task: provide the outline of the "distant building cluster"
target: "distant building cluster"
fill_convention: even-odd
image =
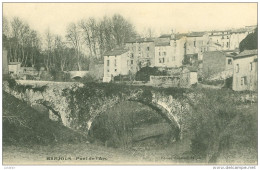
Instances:
[[[247,50],[239,54],[239,44],[248,34],[253,33],[256,26],[249,26],[244,28],[233,30],[202,32],[195,32],[184,34],[174,33],[162,35],[160,37],[152,38],[138,38],[126,42],[124,47],[115,49],[104,54],[104,73],[103,82],[111,82],[115,76],[135,74],[139,70],[144,67],[156,67],[161,69],[170,70],[178,69],[184,66],[194,69],[195,67],[199,77],[210,79],[222,78],[223,79],[233,77],[233,90],[252,90],[256,89],[257,75],[257,50]],[[245,87],[245,86],[250,83],[251,88]],[[245,67],[251,68],[246,70]]]

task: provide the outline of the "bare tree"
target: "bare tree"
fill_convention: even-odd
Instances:
[[[45,33],[45,50],[47,54],[46,58],[45,56],[44,59],[44,63],[47,70],[48,72],[50,69],[52,64],[51,61],[52,51],[54,44],[53,45],[54,41],[54,37],[51,33],[49,29],[47,29]]]
[[[81,33],[79,28],[75,23],[71,23],[67,28],[67,33],[66,37],[73,47],[75,49],[77,61],[78,70],[80,71],[81,69],[81,63],[80,65],[81,57],[81,50],[82,42]]]

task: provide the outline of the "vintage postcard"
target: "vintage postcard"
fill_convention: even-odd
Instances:
[[[223,165],[241,165],[253,170],[258,163],[258,44],[257,3],[103,3],[14,3],[2,2],[2,31],[2,157],[4,166],[25,165]]]

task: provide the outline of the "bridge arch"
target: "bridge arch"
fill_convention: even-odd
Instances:
[[[175,139],[179,140],[181,135],[180,132],[181,134],[180,124],[176,118],[177,117],[171,116],[175,113],[171,113],[168,108],[166,108],[158,103],[154,102],[148,102],[144,100],[137,98],[131,98],[131,97],[119,101],[119,102],[114,103],[114,105],[110,106],[110,108],[116,106],[116,104],[118,104],[122,102],[129,101],[139,103],[143,105],[147,106],[153,110],[158,114],[164,119],[166,120],[166,121],[171,127],[176,132]],[[87,122],[88,128],[89,131],[92,127],[92,124],[98,116],[99,116],[107,111],[108,107],[107,108],[107,109],[101,112],[100,112],[94,116]],[[164,105],[166,105],[165,103]]]

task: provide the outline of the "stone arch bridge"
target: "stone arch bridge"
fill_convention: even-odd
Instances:
[[[150,107],[160,114],[169,122],[172,127],[179,129],[181,136],[185,119],[190,113],[192,107],[191,106],[195,101],[196,96],[193,93],[183,89],[176,89],[170,88],[166,89],[162,89],[151,87],[146,87],[122,85],[106,83],[99,84],[97,83],[82,84],[73,82],[74,83],[31,81],[24,81],[20,80],[15,87],[10,88],[7,81],[3,83],[3,90],[4,90],[17,98],[26,101],[29,105],[41,104],[49,109],[49,117],[54,120],[62,122],[64,126],[83,132],[87,132],[91,127],[91,125],[97,116],[103,113],[108,109],[123,101],[133,101],[141,103]]]

